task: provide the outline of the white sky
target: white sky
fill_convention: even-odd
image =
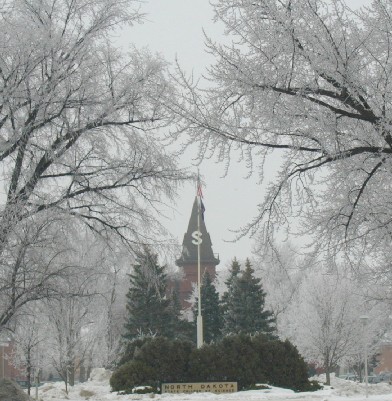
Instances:
[[[203,30],[212,38],[223,38],[223,26],[213,23],[213,12],[208,0],[147,0],[142,5],[142,9],[147,15],[145,23],[134,27],[129,31],[129,38],[122,37],[121,41],[133,43],[138,47],[147,46],[151,51],[160,53],[170,62],[174,61],[176,57],[183,68],[189,73],[193,71],[196,76],[200,75],[203,71],[213,60],[210,55],[205,52]],[[234,234],[229,231],[237,229],[250,221],[257,214],[257,204],[262,200],[263,194],[262,189],[257,183],[257,175],[245,180],[247,171],[243,163],[239,163],[233,160],[230,167],[228,176],[224,177],[224,166],[210,161],[203,162],[199,170],[205,181],[206,185],[203,191],[206,210],[205,218],[207,228],[211,237],[214,252],[219,253],[222,267],[229,263],[235,255],[238,259],[244,259],[250,255],[254,241],[248,238],[244,238],[235,243],[225,241],[234,239]],[[177,203],[177,211],[171,215],[172,221],[167,222],[167,227],[172,233],[181,242],[187,227],[195,193],[194,185],[187,185],[182,191]],[[370,3],[370,0],[347,0],[348,4],[354,7]],[[192,164],[192,155],[188,155],[186,163]]]

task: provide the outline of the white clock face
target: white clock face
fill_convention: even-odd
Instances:
[[[192,242],[195,245],[200,245],[202,242],[202,233],[199,231],[194,231],[191,235],[193,239]]]

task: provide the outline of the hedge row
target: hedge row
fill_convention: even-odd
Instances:
[[[180,340],[170,340],[162,337],[146,340],[142,346],[133,348],[133,355],[128,354],[131,359],[118,368],[113,374],[110,383],[114,391],[130,392],[133,387],[143,385],[159,388],[160,382],[236,381],[240,390],[252,388],[259,383],[266,383],[299,391],[310,391],[320,388],[314,383],[310,383],[307,376],[307,366],[295,347],[288,341],[270,340],[262,335],[251,336],[243,334],[224,337],[220,342],[204,346],[200,349],[195,349],[193,343]]]

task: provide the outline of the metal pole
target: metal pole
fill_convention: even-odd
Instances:
[[[39,371],[36,367],[35,378],[35,399],[38,401],[38,387],[39,375]]]
[[[8,347],[9,343],[4,341],[0,341],[0,345],[2,352],[2,378],[5,379],[5,348]]]
[[[366,394],[366,398],[368,398],[368,347],[366,337],[365,339],[365,374],[365,382]]]
[[[364,315],[360,317],[360,318],[363,324],[364,330],[364,366],[365,384],[365,388],[366,398],[368,398],[368,349],[367,328],[367,324],[368,316]]]
[[[201,207],[200,202],[200,197],[198,197],[198,211],[197,228],[199,235],[199,239],[197,244],[198,250],[198,304],[197,327],[197,348],[201,348],[203,344],[203,323],[201,311],[201,278],[200,255],[200,246],[202,239],[201,241],[200,226],[200,209]]]

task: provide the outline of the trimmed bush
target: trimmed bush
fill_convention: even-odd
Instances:
[[[307,366],[295,347],[289,341],[271,340],[261,334],[251,336],[244,334],[226,336],[221,342],[208,346],[193,351],[190,360],[190,376],[198,380],[237,381],[240,390],[252,388],[258,383],[268,383],[272,385],[289,388],[298,391],[309,390],[309,384],[307,373]]]
[[[240,389],[245,389],[258,381],[265,381],[266,377],[259,375],[258,359],[250,336],[245,334],[225,337],[218,343],[207,346],[194,350],[190,359],[190,377],[203,381],[237,381]]]
[[[143,363],[150,367],[154,370],[156,379],[161,382],[182,381],[188,380],[189,374],[189,357],[194,347],[193,343],[189,341],[176,339],[172,340],[162,337],[158,337],[144,344],[136,355],[135,360]]]
[[[307,366],[295,347],[287,340],[283,342],[278,340],[267,342],[255,335],[252,341],[254,345],[254,351],[258,358],[259,374],[264,374],[268,379],[268,383],[276,386],[288,388],[299,391],[303,391],[308,389],[309,382],[307,374]]]
[[[127,349],[127,357],[133,354],[133,359],[120,366],[112,375],[110,382],[113,391],[123,391],[129,394],[135,386],[150,386],[158,389],[161,382],[180,381],[184,381],[188,380],[189,363],[189,357],[194,347],[192,342],[181,340],[172,340],[162,337],[157,337],[142,341],[134,341]]]
[[[122,391],[128,394],[132,393],[132,389],[137,386],[146,386],[157,387],[159,380],[156,379],[156,373],[154,369],[142,362],[134,360],[126,363],[118,368],[113,374],[110,379],[110,384],[113,391]]]
[[[309,382],[307,375],[307,366],[295,347],[288,341],[271,340],[264,335],[260,334],[252,336],[245,334],[226,336],[220,342],[203,346],[197,350],[191,342],[179,340],[170,340],[162,337],[152,339],[144,343],[134,354],[133,360],[121,366],[112,376],[110,383],[114,391],[124,391],[129,392],[136,386],[148,386],[158,387],[161,382],[237,381],[239,390],[253,389],[259,382],[292,389],[296,391],[310,391],[319,389],[318,384]]]

